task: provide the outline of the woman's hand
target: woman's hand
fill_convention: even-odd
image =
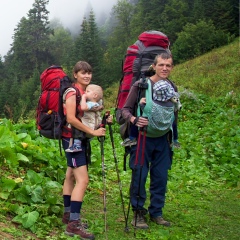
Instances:
[[[101,127],[99,128],[95,130],[94,130],[92,135],[95,136],[99,137],[104,136],[105,136],[106,132],[106,129]]]
[[[96,108],[96,106],[92,108],[91,107],[91,111],[98,112],[96,111],[101,111],[105,108],[103,107],[105,106],[102,105],[98,106]]]

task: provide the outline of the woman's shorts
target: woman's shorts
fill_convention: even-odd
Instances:
[[[85,142],[82,142],[82,151],[76,152],[65,152],[65,155],[67,159],[67,166],[73,168],[75,168],[86,165],[87,164],[86,157],[86,146]],[[70,138],[64,138],[66,137],[62,138],[62,145],[64,150],[66,150],[69,146]]]

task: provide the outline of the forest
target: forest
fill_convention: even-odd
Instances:
[[[26,17],[22,17],[14,31],[11,47],[6,56],[0,56],[0,81],[1,85],[0,94],[0,117],[10,119],[15,122],[28,117],[34,117],[34,113],[40,93],[40,85],[39,76],[45,68],[53,64],[61,65],[71,77],[72,66],[79,60],[85,60],[93,66],[93,82],[101,85],[105,90],[113,84],[120,81],[122,74],[122,63],[128,46],[133,44],[141,33],[148,30],[157,30],[163,32],[169,37],[171,44],[170,49],[174,57],[175,64],[181,63],[194,58],[214,49],[232,42],[239,34],[238,22],[239,4],[237,0],[131,0],[119,0],[113,7],[107,19],[101,24],[97,22],[93,9],[88,12],[79,24],[78,34],[71,33],[69,29],[65,29],[58,21],[49,21],[48,0],[35,0]]]

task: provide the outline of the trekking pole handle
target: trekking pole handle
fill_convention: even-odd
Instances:
[[[143,132],[147,131],[147,125],[145,126],[140,128],[139,130]],[[146,119],[148,119],[148,117],[144,116],[140,116]]]
[[[105,127],[107,123],[106,119],[110,116],[110,111],[106,111],[102,119],[102,124],[101,122],[100,127],[105,128]]]

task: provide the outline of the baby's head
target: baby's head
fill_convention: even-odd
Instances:
[[[87,87],[85,92],[87,97],[88,101],[99,102],[103,97],[103,92],[102,88],[98,85],[93,84],[89,84]]]

